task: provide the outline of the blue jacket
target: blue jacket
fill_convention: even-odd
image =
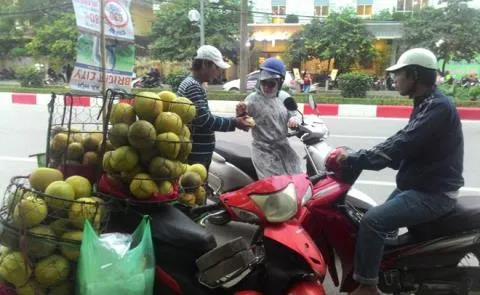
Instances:
[[[462,175],[463,169],[464,146],[462,126],[459,115],[452,101],[438,90],[434,89],[422,97],[414,98],[414,108],[407,125],[402,129],[382,143],[369,150],[361,150],[348,156],[344,164],[360,169],[378,170],[388,167],[399,170],[396,178],[397,186],[400,190],[407,190],[412,189],[427,192],[454,192],[464,185],[464,180]]]

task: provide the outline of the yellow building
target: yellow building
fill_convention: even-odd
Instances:
[[[258,66],[265,58],[272,57],[277,57],[282,58],[287,49],[288,39],[295,33],[301,30],[304,25],[296,23],[291,24],[274,21],[274,23],[258,24],[249,24],[250,41],[253,45],[252,52],[256,52],[257,56],[251,59],[251,68],[258,68]],[[402,38],[403,26],[400,22],[380,21],[370,21],[366,23],[367,29],[375,36],[374,47],[377,49],[378,55],[372,64],[365,67],[357,66],[355,70],[367,72],[372,74],[383,75],[384,69],[396,60],[396,50],[398,46],[398,39]],[[306,70],[312,73],[330,72],[333,66],[333,61],[321,61],[317,59],[303,63],[301,71]]]
[[[152,8],[152,1],[132,1],[131,8],[130,10],[135,29],[135,33],[136,37],[147,37],[151,32],[152,26],[154,19],[154,12]]]

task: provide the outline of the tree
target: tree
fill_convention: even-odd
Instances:
[[[393,12],[388,9],[385,9],[380,11],[372,16],[372,20],[381,21],[404,21],[411,18],[412,16],[411,14],[402,12],[397,12],[395,11]]]
[[[288,14],[290,15],[287,15],[285,19],[285,23],[299,23],[299,17],[296,15]]]
[[[323,60],[327,60],[334,59],[336,68],[341,72],[347,72],[354,64],[359,63],[364,65],[372,62],[376,54],[373,44],[374,36],[366,30],[363,20],[357,17],[355,11],[347,8],[338,13],[332,13],[323,21],[315,19],[309,24],[305,25],[303,36],[305,40],[305,48],[309,57],[316,57]]]
[[[305,41],[304,30],[297,32],[290,37],[288,41],[287,49],[285,53],[285,60],[289,67],[290,68],[300,68],[303,62],[309,59],[308,53],[305,49]]]
[[[442,2],[446,3],[446,7],[435,9],[430,7],[414,12],[412,18],[408,19],[405,24],[405,30],[404,41],[406,45],[406,49],[414,47],[424,47],[428,48],[434,52],[439,60],[442,60],[442,71],[445,71],[445,65],[451,60],[458,61],[465,60],[470,62],[475,59],[480,52],[480,10],[468,7],[469,0],[448,0]]]
[[[188,20],[188,11],[199,7],[198,0],[189,1],[185,0],[179,0],[162,4],[160,11],[157,14],[152,27],[152,52],[155,57],[160,59],[174,61],[181,61],[189,59],[195,55],[196,51],[199,46],[200,36],[199,28]],[[239,23],[240,19],[239,6],[239,0],[220,0],[218,4],[210,4],[205,1],[205,32],[206,44],[215,45],[227,57],[233,62],[236,63],[239,52]]]
[[[67,11],[72,11],[72,4],[67,1],[60,4],[55,0],[0,0],[0,58],[3,59],[20,56],[27,54],[25,46],[28,40],[24,38],[33,34],[33,29],[54,22],[59,16]],[[55,37],[56,32],[53,32]]]
[[[45,23],[35,28],[34,29],[34,37],[27,45],[27,51],[35,57],[48,57],[49,62],[59,66],[66,62],[74,60],[76,56],[76,45],[78,36],[78,32],[76,26],[74,13],[64,13],[51,23]]]
[[[11,15],[15,10],[15,6],[12,1],[0,0],[0,59],[6,59],[12,57],[12,51],[16,48],[23,47],[23,42],[22,38],[21,33],[18,29],[15,23],[15,18]]]

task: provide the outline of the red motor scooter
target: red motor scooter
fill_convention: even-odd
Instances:
[[[401,235],[396,238],[387,240],[379,276],[380,280],[379,287],[382,292],[397,294],[453,294],[466,295],[470,291],[480,291],[480,196],[459,197],[457,207],[454,211],[435,221],[409,228],[407,233]],[[312,178],[313,186],[313,196],[304,205],[297,215],[297,220],[310,235],[322,252],[335,285],[339,286],[339,281],[334,259],[336,252],[341,262],[343,276],[340,285],[341,292],[350,292],[356,288],[356,284],[352,277],[355,245],[359,222],[366,211],[349,203],[345,196],[361,172],[342,169],[336,163],[336,157],[346,149],[338,148],[329,153],[326,163],[326,170],[334,172],[324,172]]]
[[[280,176],[258,181],[237,191],[221,195],[219,203],[192,208],[188,216],[173,206],[166,204],[139,208],[129,207],[127,211],[117,213],[110,222],[123,230],[131,231],[143,214],[148,214],[151,218],[151,227],[157,267],[156,271],[155,294],[170,295],[176,294],[195,295],[225,294],[246,295],[324,295],[325,292],[321,283],[326,275],[326,267],[320,251],[295,217],[301,208],[303,202],[312,196],[312,187],[305,174],[296,176]],[[217,248],[214,236],[205,228],[193,221],[190,217],[207,214],[204,220],[215,214],[225,214],[233,220],[258,224],[259,226],[249,245],[243,239],[237,238]]]

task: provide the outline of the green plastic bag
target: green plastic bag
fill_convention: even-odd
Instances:
[[[106,235],[98,236],[88,221],[85,222],[79,261],[76,285],[77,295],[95,295],[102,294],[131,295],[153,295],[155,260],[149,218],[145,216],[135,231],[132,236],[119,234]]]

